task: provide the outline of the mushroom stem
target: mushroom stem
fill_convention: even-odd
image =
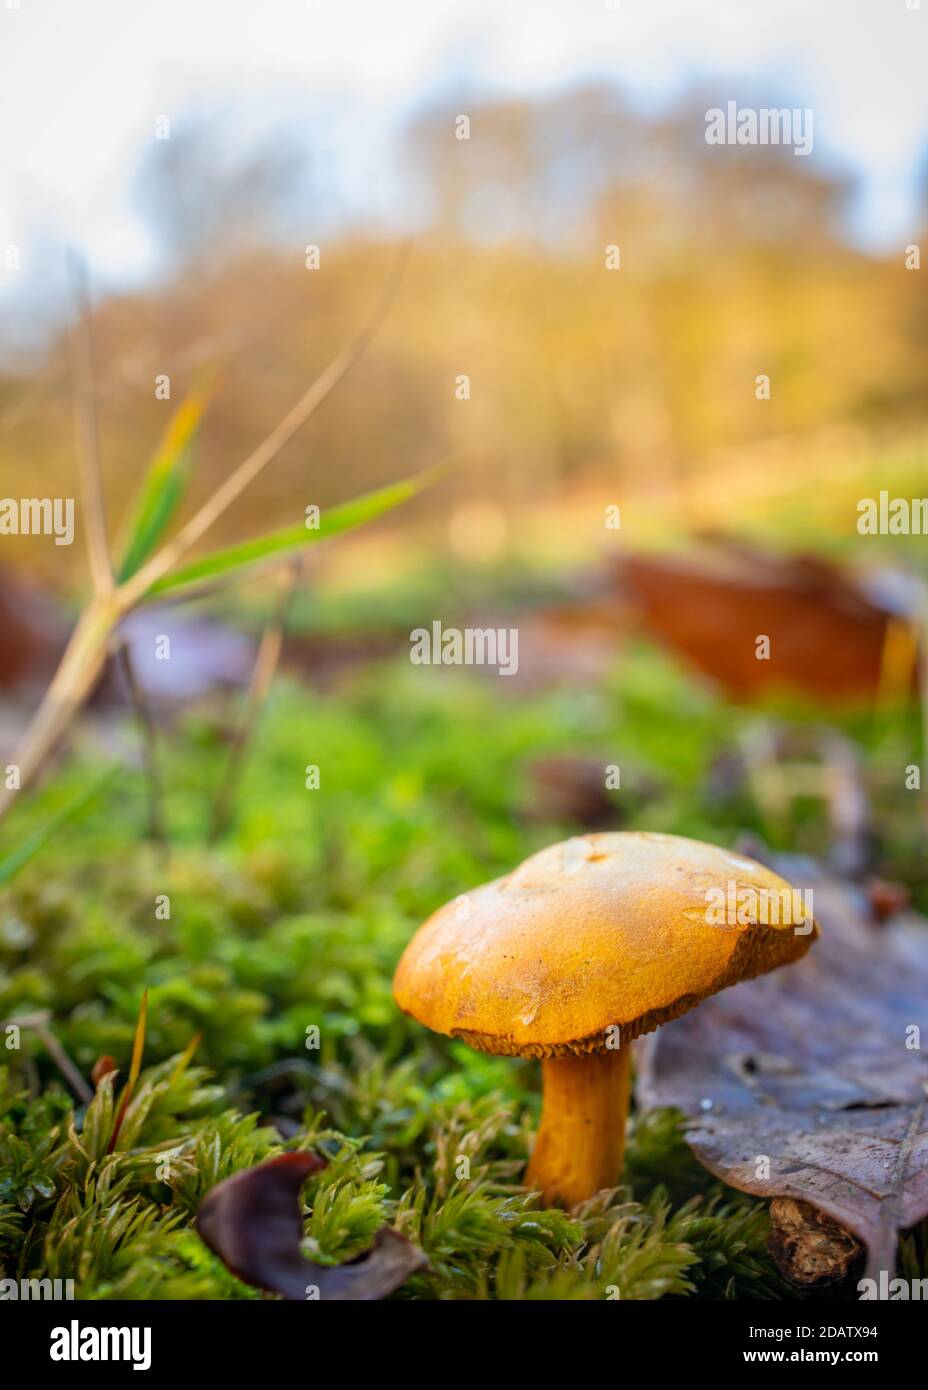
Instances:
[[[558,1205],[568,1209],[601,1189],[614,1186],[621,1174],[630,1088],[630,1046],[593,1053],[543,1059],[543,1105],[541,1122],[525,1177],[526,1186],[541,1191],[545,1206]]]

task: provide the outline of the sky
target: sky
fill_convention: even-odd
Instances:
[[[195,105],[214,102],[228,111],[228,140],[235,143],[259,112],[313,122],[338,175],[342,195],[362,215],[392,215],[390,146],[412,112],[428,101],[488,93],[539,93],[590,77],[614,77],[643,106],[657,109],[695,82],[724,101],[756,90],[762,100],[813,108],[816,146],[809,162],[848,170],[860,180],[851,232],[863,246],[879,251],[908,243],[914,235],[919,185],[928,153],[928,0],[0,0],[0,302],[18,275],[40,274],[55,239],[81,246],[95,274],[110,281],[141,279],[153,268],[154,241],[133,197],[133,178],[162,115],[178,121]],[[21,271],[4,268],[4,247],[20,247]]]

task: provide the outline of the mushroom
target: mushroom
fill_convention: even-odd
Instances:
[[[395,972],[394,997],[401,1010],[434,1031],[465,1040],[473,1048],[490,1053],[541,1058],[543,1073],[543,1117],[524,1180],[550,1205],[569,1207],[618,1181],[622,1166],[630,1086],[630,1044],[723,988],[799,959],[819,932],[796,890],[763,865],[724,849],[678,836],[649,833],[603,833],[569,840],[536,853],[508,875],[480,887],[439,909],[410,940]]]

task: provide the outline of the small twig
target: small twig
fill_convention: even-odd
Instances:
[[[92,1099],[92,1092],[79,1071],[53,1033],[44,1024],[36,1024],[34,1030],[42,1042],[45,1048],[82,1102],[87,1103]]]
[[[227,827],[242,773],[245,757],[265,705],[281,654],[287,615],[301,569],[299,561],[295,559],[281,570],[278,599],[272,618],[264,629],[249,684],[243,716],[234,736],[224,775],[215,800],[210,837],[213,842]]]
[[[34,1013],[10,1018],[0,1023],[0,1028],[13,1026],[29,1028],[36,1033],[49,1055],[55,1063],[81,1102],[87,1104],[93,1097],[93,1092],[76,1066],[72,1061],[63,1046],[48,1027],[50,1015],[47,1011],[39,1011]]]
[[[70,266],[77,312],[71,333],[71,345],[79,471],[84,509],[84,521],[89,564],[95,592],[101,597],[110,593],[113,587],[113,576],[106,533],[105,510],[95,402],[92,334],[85,267],[76,255],[71,255]]]
[[[137,678],[128,641],[123,637],[118,639],[116,653],[132,703],[140,733],[143,755],[148,804],[150,838],[163,845],[167,843],[166,827],[163,809],[164,800],[157,748],[157,732],[151,709],[143,688]]]

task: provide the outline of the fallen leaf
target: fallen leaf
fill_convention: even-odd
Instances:
[[[310,1152],[286,1153],[228,1178],[212,1189],[200,1205],[195,1224],[204,1243],[244,1282],[292,1300],[305,1301],[315,1289],[321,1301],[370,1301],[384,1298],[427,1262],[424,1253],[394,1229],[385,1226],[377,1232],[372,1248],[351,1262],[336,1266],[323,1266],[307,1259],[300,1250],[304,1232],[299,1195],[305,1179],[327,1167],[326,1160]]]
[[[894,1271],[898,1234],[928,1214],[928,1052],[911,1045],[916,1035],[928,1039],[928,923],[909,914],[875,929],[865,893],[847,882],[826,875],[807,862],[780,855],[767,862],[806,892],[811,887],[822,936],[814,949],[796,963],[718,994],[645,1040],[638,1053],[637,1099],[640,1107],[673,1106],[686,1116],[686,1137],[698,1159],[719,1178],[737,1188],[766,1197],[785,1196],[809,1202],[858,1236],[868,1247],[867,1277]]]
[[[738,698],[751,698],[770,690],[802,692],[829,703],[873,697],[886,677],[885,656],[891,622],[903,633],[910,617],[893,606],[882,589],[814,556],[781,557],[733,543],[715,543],[711,551],[682,555],[629,555],[618,562],[617,578],[639,608],[649,631]],[[901,694],[913,686],[916,661],[913,647],[897,678]],[[769,659],[757,660],[756,641],[762,634],[770,639]]]

